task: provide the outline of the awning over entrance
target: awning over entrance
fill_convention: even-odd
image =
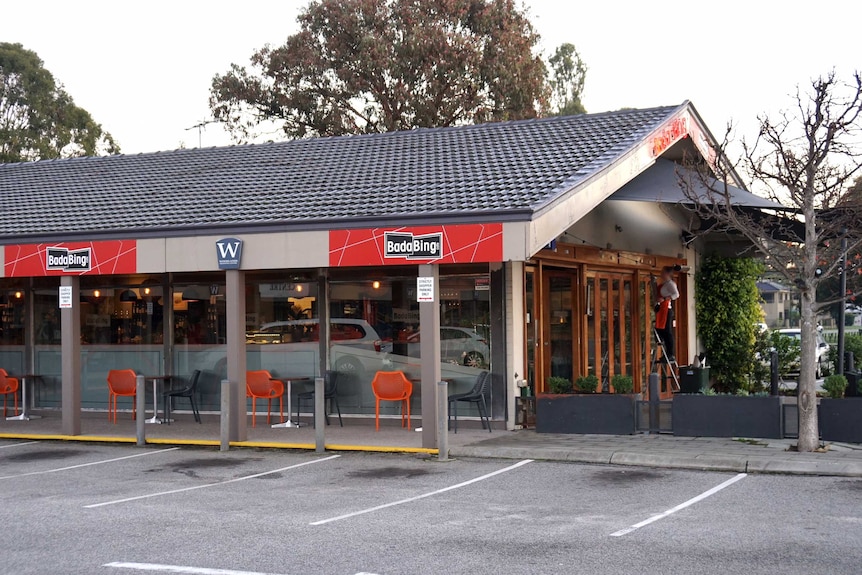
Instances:
[[[696,173],[669,160],[659,158],[652,167],[645,171],[608,198],[610,200],[618,200],[652,202],[659,202],[669,204],[688,204],[692,203],[680,186],[680,177],[686,178],[690,174],[688,180],[697,192],[699,197],[706,199],[708,195],[707,188]],[[733,205],[746,208],[788,210],[785,206],[759,196],[740,188],[733,186],[728,186]]]

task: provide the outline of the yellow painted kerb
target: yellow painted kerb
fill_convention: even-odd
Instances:
[[[0,439],[75,441],[84,442],[113,443],[136,443],[136,439],[132,437],[77,435],[13,433],[0,433]],[[382,453],[438,454],[438,450],[433,448],[361,445],[326,444],[325,449],[332,451],[348,451]],[[230,446],[235,447],[279,449],[312,450],[316,448],[314,444],[304,443],[270,442],[258,441],[230,442]],[[145,443],[155,445],[170,445],[216,447],[220,445],[219,440],[154,438],[148,438]]]

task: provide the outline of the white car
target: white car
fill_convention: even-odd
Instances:
[[[349,318],[330,318],[330,338],[333,369],[341,373],[359,373],[379,370],[383,361],[392,350],[392,343],[383,341],[373,327],[365,320]],[[306,350],[316,354],[319,346],[319,319],[304,319],[265,323],[259,330],[247,334],[247,343],[252,344],[280,345],[287,352],[298,352]]]
[[[490,349],[485,338],[473,329],[453,326],[440,326],[441,360],[445,363],[457,364],[477,368],[486,368],[490,360]],[[409,357],[420,357],[420,332],[414,332],[407,337],[408,353]]]
[[[815,332],[816,342],[816,347],[815,351],[816,357],[816,377],[820,378],[824,373],[829,360],[829,353],[830,347],[818,330]],[[776,330],[781,334],[793,338],[797,340],[801,340],[801,331],[798,327]],[[798,365],[795,370],[798,371]]]

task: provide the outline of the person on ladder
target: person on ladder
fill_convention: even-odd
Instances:
[[[666,356],[662,358],[671,370],[676,362],[675,353],[674,314],[673,304],[680,296],[677,284],[673,279],[674,267],[667,266],[662,269],[661,276],[661,283],[656,286],[655,323],[655,329]]]

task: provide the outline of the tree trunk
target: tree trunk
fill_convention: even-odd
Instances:
[[[816,380],[816,288],[811,283],[817,263],[816,213],[814,206],[814,190],[810,188],[814,181],[813,168],[809,168],[808,187],[803,197],[803,215],[805,219],[805,242],[801,273],[803,283],[800,300],[801,329],[800,348],[800,372],[797,386],[799,419],[799,430],[797,448],[800,452],[808,452],[816,450],[819,446],[819,429],[817,415]]]
[[[799,451],[815,451],[819,446],[819,434],[817,414],[816,381],[815,375],[816,367],[816,317],[813,293],[809,291],[802,294],[800,306],[801,318],[801,332],[800,369],[798,385],[799,430],[797,447]]]

